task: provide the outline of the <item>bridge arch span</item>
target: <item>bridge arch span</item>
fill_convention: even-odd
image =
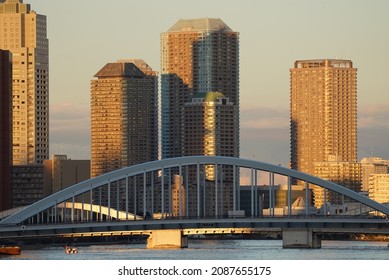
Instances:
[[[274,174],[278,174],[289,178],[288,183],[289,185],[292,178],[336,192],[351,198],[375,210],[384,214],[389,215],[389,208],[379,203],[342,186],[336,184],[311,175],[294,170],[281,166],[263,162],[239,158],[215,156],[190,156],[188,157],[183,157],[166,159],[139,164],[121,169],[84,181],[53,194],[35,203],[0,221],[0,224],[19,224],[34,216],[46,210],[70,199],[73,199],[73,204],[75,197],[92,191],[103,186],[122,180],[126,181],[127,186],[130,177],[139,176],[143,176],[144,183],[143,187],[146,192],[146,174],[150,173],[152,174],[173,168],[181,171],[185,166],[197,166],[198,171],[200,166],[210,165],[217,166],[231,166],[235,168],[244,168],[268,172]],[[238,180],[235,177],[235,170],[234,173],[234,191]],[[197,184],[199,184],[199,175],[197,171]],[[233,210],[237,210],[234,202]],[[162,217],[165,212],[162,210]],[[162,187],[162,196],[164,191]],[[162,208],[164,203],[162,202]]]

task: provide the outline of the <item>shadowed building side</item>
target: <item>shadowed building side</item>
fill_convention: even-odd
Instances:
[[[0,50],[0,211],[10,209],[12,204],[11,193],[11,177],[12,155],[12,54],[8,51]]]
[[[91,178],[111,171],[143,162],[152,161],[158,159],[158,136],[157,123],[158,119],[157,102],[157,76],[141,59],[133,62],[123,61],[107,64],[95,75],[96,79],[91,81]]]

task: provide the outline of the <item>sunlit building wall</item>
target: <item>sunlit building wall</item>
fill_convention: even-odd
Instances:
[[[357,160],[357,69],[353,67],[353,63],[349,60],[327,59],[320,59],[316,60],[302,60],[294,62],[294,68],[290,69],[290,105],[291,131],[290,135],[291,155],[290,168],[315,175],[315,163],[330,161],[334,158],[340,162],[349,162],[353,165]]]
[[[317,162],[314,163],[315,170],[313,175],[317,176],[325,180],[327,180],[345,187],[357,192],[361,192],[361,164],[358,162],[343,162],[334,160],[333,161]],[[340,195],[335,193],[328,190],[324,191],[324,189],[320,187],[315,186],[313,187],[314,201],[314,206],[319,209],[325,202],[329,202],[335,205],[341,205],[345,202],[344,199],[348,199]]]
[[[13,165],[42,164],[44,160],[49,158],[49,52],[46,23],[46,16],[38,14],[30,8],[30,4],[25,4],[20,0],[7,0],[0,4],[0,24],[1,28],[0,37],[0,49],[10,50],[12,54],[13,70]]]
[[[369,181],[369,187],[368,191],[369,197],[370,198],[380,203],[389,203],[389,174],[371,174]]]
[[[385,160],[381,158],[373,157],[369,158],[363,158],[361,161],[362,183],[362,191],[368,192],[369,190],[369,185],[370,175],[373,174],[388,174],[389,172],[389,161]]]

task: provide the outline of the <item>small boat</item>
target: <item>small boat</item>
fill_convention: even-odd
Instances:
[[[8,255],[20,255],[21,253],[21,248],[18,246],[7,246],[4,245],[0,246],[0,256],[1,254]]]
[[[68,245],[66,245],[65,248],[65,253],[68,254],[76,254],[78,253],[78,249],[75,247],[71,247]]]

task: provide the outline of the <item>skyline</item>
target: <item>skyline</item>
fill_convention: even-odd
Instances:
[[[55,1],[25,0],[36,12],[47,16],[50,48],[50,154],[66,154],[73,159],[90,158],[90,106],[89,81],[100,66],[110,61],[128,58],[139,58],[144,60],[155,70],[160,72],[160,35],[181,18],[196,18],[209,17],[220,18],[234,30],[240,33],[241,157],[286,165],[289,160],[289,71],[295,60],[330,58],[352,59],[358,71],[358,158],[373,155],[389,159],[389,152],[384,140],[388,138],[389,96],[385,94],[389,87],[389,82],[385,77],[389,56],[385,51],[389,46],[389,39],[384,37],[389,21],[384,15],[389,5],[384,1],[369,3],[362,1],[295,1],[291,3],[283,1],[262,2],[242,1],[238,5],[232,1],[198,1],[192,9],[187,9],[187,1],[167,1],[155,3],[149,0],[135,3],[119,0],[117,5],[110,5],[103,1]]]

